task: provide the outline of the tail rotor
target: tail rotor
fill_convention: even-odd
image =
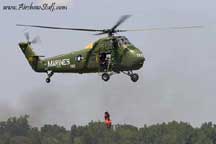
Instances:
[[[31,41],[29,32],[25,32],[27,33],[24,33],[25,39],[26,37],[27,42],[29,45],[34,44],[42,43],[41,42],[41,40],[39,36],[34,37]]]

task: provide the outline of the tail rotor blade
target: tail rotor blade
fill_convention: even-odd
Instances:
[[[38,36],[37,36],[30,42],[33,44],[40,43],[41,41],[40,37]]]
[[[30,42],[30,36],[28,32],[24,33],[25,36],[27,41]]]

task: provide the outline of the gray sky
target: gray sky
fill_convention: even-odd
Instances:
[[[0,0],[0,17],[1,21],[0,34],[1,50],[0,57],[1,65],[0,86],[1,90],[0,99],[0,120],[5,120],[10,116],[28,114],[31,116],[31,122],[33,125],[40,126],[46,123],[57,124],[65,126],[69,128],[72,124],[87,124],[90,120],[98,121],[102,121],[104,111],[109,110],[114,123],[126,123],[141,127],[145,124],[152,124],[171,121],[173,120],[190,122],[193,126],[197,126],[206,121],[211,121],[216,122],[215,108],[216,102],[215,94],[216,52],[215,48],[216,42],[216,17],[215,0],[165,0],[161,1],[151,0],[135,0],[131,1],[121,0],[93,0],[89,1],[83,0],[73,0],[68,3],[68,11],[6,11],[2,10],[3,5],[16,5],[24,2],[28,4],[30,0]],[[17,44],[25,39],[23,35],[24,31],[29,31],[32,37],[40,35],[42,43],[34,46],[34,50],[40,55],[51,56],[77,50],[84,48],[87,44],[96,40],[101,37],[94,36],[90,33],[66,31],[61,31],[34,29],[27,29],[14,26],[18,23],[23,24],[31,24],[57,26],[93,28],[108,28],[113,25],[120,16],[126,14],[134,15],[120,28],[141,28],[196,25],[205,25],[205,29],[159,31],[155,32],[141,32],[125,33],[132,43],[141,49],[146,57],[146,61],[143,68],[138,71],[140,78],[139,83],[132,83],[128,76],[122,75],[114,75],[108,83],[104,83],[97,74],[57,74],[52,77],[52,84],[45,84],[46,75],[33,72],[24,57]],[[31,0],[36,4],[41,2],[35,0]]]

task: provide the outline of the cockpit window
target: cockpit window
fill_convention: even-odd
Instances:
[[[127,38],[125,37],[121,37],[119,38],[118,39],[118,43],[119,47],[121,47],[126,46],[131,44]]]

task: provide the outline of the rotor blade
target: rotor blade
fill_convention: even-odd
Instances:
[[[90,29],[75,28],[71,28],[59,27],[51,27],[47,26],[33,25],[29,25],[17,24],[17,26],[24,26],[28,27],[43,28],[50,29],[65,30],[70,30],[79,31],[83,31],[98,32],[103,32],[104,30]]]
[[[28,32],[25,32],[24,34],[28,42],[30,41],[30,37]]]
[[[111,29],[112,30],[114,30],[126,20],[132,15],[123,15],[118,21]]]
[[[106,32],[100,32],[102,33],[93,34],[97,36],[99,35],[103,35],[108,33]]]
[[[121,30],[117,30],[120,32],[125,32],[129,31],[127,32],[134,31],[154,31],[169,30],[175,30],[190,29],[200,29],[205,27],[200,25],[198,26],[191,26],[177,27],[170,27],[158,28],[160,27],[156,28],[152,28],[140,29],[135,29]]]

